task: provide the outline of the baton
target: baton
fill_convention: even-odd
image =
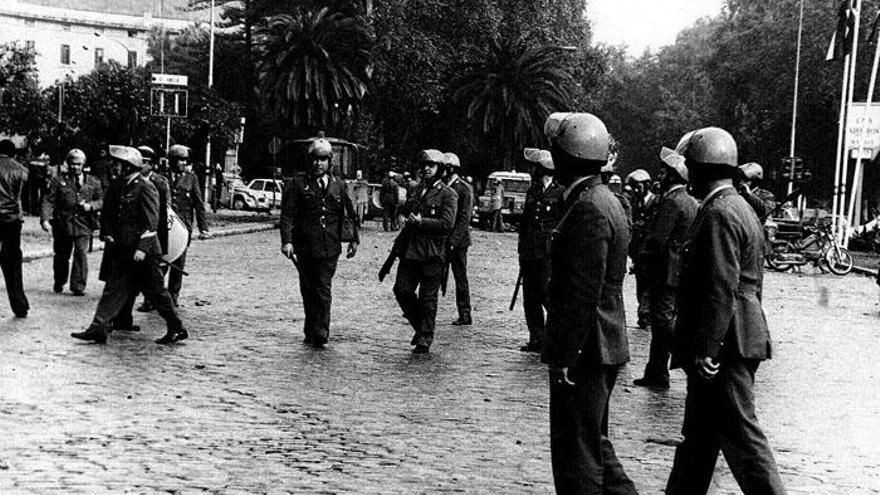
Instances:
[[[517,279],[514,292],[509,306],[509,311],[512,311],[514,309],[517,298],[522,283],[523,277],[522,273],[520,269]]]
[[[160,266],[166,266],[173,270],[180,272],[183,276],[189,276],[189,273],[177,266],[171,263],[159,256],[152,253],[146,253],[147,257],[148,257],[158,262]]]

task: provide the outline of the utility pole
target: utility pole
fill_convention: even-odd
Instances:
[[[208,86],[209,90],[213,87],[214,57],[214,46],[215,0],[211,0],[210,17],[209,59]],[[211,177],[212,173],[211,154],[211,135],[209,130],[206,147],[205,170],[205,193],[204,198],[207,202],[210,189]]]

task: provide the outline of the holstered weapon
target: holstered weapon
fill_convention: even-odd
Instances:
[[[522,283],[523,277],[521,269],[520,269],[511,301],[509,307],[509,311],[512,311],[514,309]]]
[[[388,274],[389,274],[394,264],[396,259],[402,255],[408,241],[409,233],[409,227],[404,227],[395,239],[390,252],[387,258],[380,269],[378,274],[378,278],[381,283]]]

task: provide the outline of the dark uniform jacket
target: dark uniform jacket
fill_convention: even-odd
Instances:
[[[761,303],[762,293],[764,232],[758,218],[747,202],[730,186],[716,192],[705,199],[690,230],[683,254],[683,265],[679,290],[673,365],[680,366],[692,362],[694,357],[710,357],[724,359],[731,356],[753,359],[768,359],[771,355],[771,343],[767,324]]]
[[[193,172],[184,171],[173,179],[173,183],[171,187],[171,195],[173,208],[175,212],[180,218],[190,232],[192,232],[194,219],[197,223],[199,230],[203,232],[208,231],[208,226],[205,215],[204,204],[197,177]]]
[[[649,225],[641,253],[652,282],[663,284],[677,288],[681,264],[681,250],[697,212],[697,201],[687,193],[684,185],[677,185],[658,199],[656,211]]]
[[[156,235],[160,208],[158,192],[152,182],[138,173],[114,180],[108,189],[101,218],[101,235],[113,237],[114,241],[112,247],[115,252],[124,256],[129,256],[137,249],[157,255],[161,254],[159,243]],[[144,236],[148,232],[153,234]]]
[[[81,187],[76,186],[76,179],[69,175],[63,175],[52,181],[46,194],[43,198],[41,213],[41,222],[50,220],[55,234],[65,236],[90,236],[97,226],[96,213],[102,208],[104,195],[100,181],[96,178],[87,174],[83,174]],[[88,203],[92,209],[87,212],[80,206],[83,202]]]
[[[538,181],[530,186],[527,192],[519,227],[518,253],[521,260],[536,260],[546,258],[547,241],[563,214],[563,187],[554,181],[545,189],[542,182]]]
[[[285,185],[282,196],[281,233],[282,244],[293,243],[294,251],[298,256],[317,258],[335,258],[341,254],[340,234],[342,218],[346,215],[356,225],[354,209],[347,191],[347,185],[343,180],[329,176],[326,190],[320,186],[317,180],[302,176],[289,180]],[[356,226],[354,243],[359,240]]]
[[[423,220],[417,225],[413,224],[406,227],[408,232],[407,240],[400,257],[406,260],[424,262],[445,262],[447,258],[446,246],[454,225],[457,211],[457,192],[439,180],[429,187],[423,182],[413,189],[401,211],[402,215],[407,216],[411,213],[420,214]]]
[[[564,207],[566,211],[551,239],[551,278],[549,286],[549,307],[545,346],[543,358],[546,363],[561,367],[574,367],[582,358],[588,366],[623,364],[629,360],[629,354],[622,289],[625,274],[630,233],[625,213],[619,201],[597,175],[577,184],[565,200]]]
[[[471,245],[472,241],[470,231],[470,223],[473,212],[473,189],[469,184],[459,177],[455,175],[455,179],[448,185],[457,193],[457,209],[456,216],[453,228],[449,238],[449,245],[453,247],[467,247]]]
[[[169,231],[168,208],[172,208],[170,185],[167,178],[162,175],[155,172],[151,172],[148,178],[156,188],[158,193],[160,206],[159,208],[158,229],[157,234],[161,249],[163,255],[168,253],[168,233]]]
[[[753,209],[760,220],[764,220],[772,213],[776,206],[775,196],[769,191],[760,188],[756,188],[749,191],[744,188],[738,192],[740,193]]]
[[[28,170],[11,157],[0,157],[0,223],[23,222],[22,215],[21,196],[24,185],[28,178]]]

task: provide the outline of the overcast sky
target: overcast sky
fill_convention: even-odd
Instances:
[[[628,45],[628,54],[638,57],[648,46],[654,51],[661,46],[674,43],[677,33],[701,17],[716,15],[721,9],[724,0],[588,0],[588,16],[592,23],[592,28],[595,41],[616,45],[623,44]]]

